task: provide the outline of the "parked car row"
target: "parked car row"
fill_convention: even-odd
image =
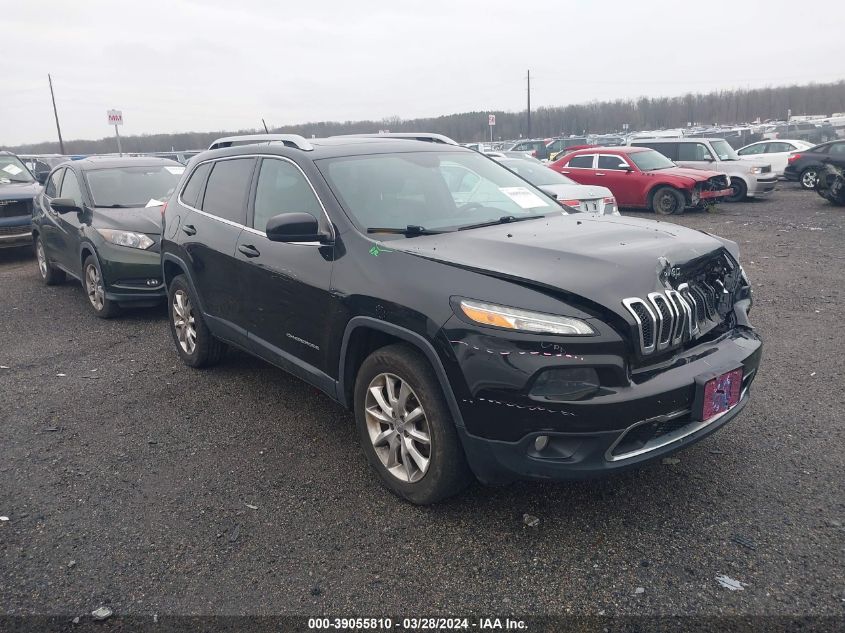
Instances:
[[[761,357],[761,341],[747,319],[753,297],[734,242],[679,226],[609,214],[610,193],[600,185],[589,185],[605,214],[576,213],[560,203],[570,201],[569,182],[536,161],[514,157],[489,158],[436,135],[391,136],[308,139],[293,135],[266,143],[237,145],[201,153],[184,166],[161,158],[92,158],[55,167],[37,197],[31,231],[42,281],[50,286],[70,277],[81,280],[89,305],[99,317],[113,317],[121,307],[166,297],[170,329],[177,353],[192,368],[217,364],[228,346],[241,349],[288,371],[353,410],[362,451],[386,487],[413,503],[432,503],[461,491],[474,476],[488,483],[524,478],[548,480],[602,475],[641,465],[701,440],[733,419],[746,406]],[[662,155],[647,148],[602,148],[590,161],[608,155],[631,168],[619,171],[619,179],[660,178]],[[726,188],[727,183],[700,171],[682,170],[692,200]]]

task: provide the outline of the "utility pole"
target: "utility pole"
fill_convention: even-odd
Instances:
[[[531,138],[531,95],[530,74],[530,70],[528,70],[527,79],[527,134],[526,138]]]
[[[53,88],[52,83],[51,76],[52,75],[48,74],[48,79],[51,95],[52,102],[57,129],[60,146],[60,153],[64,155],[65,153],[63,141],[57,111]]]

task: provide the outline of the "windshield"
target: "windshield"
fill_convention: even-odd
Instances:
[[[672,161],[657,151],[653,150],[638,152],[633,152],[627,156],[634,162],[641,171],[649,171],[669,168],[677,166]]]
[[[505,159],[500,161],[501,164],[536,186],[564,184],[578,184],[570,179],[538,162],[519,159]]]
[[[341,157],[316,161],[320,169],[352,220],[362,229],[420,227],[430,230],[454,230],[487,222],[494,222],[506,217],[519,219],[561,212],[561,207],[545,194],[494,161],[473,152],[419,152]]]
[[[738,160],[739,158],[734,149],[724,140],[719,139],[710,141],[711,146],[717,155],[719,159],[723,161],[728,160]]]
[[[160,204],[167,200],[173,192],[185,168],[181,165],[134,166],[93,170],[87,171],[85,175],[95,206],[100,207],[137,207],[152,206],[156,203]]]
[[[0,155],[0,183],[24,183],[35,182],[30,172],[16,156],[12,155]]]

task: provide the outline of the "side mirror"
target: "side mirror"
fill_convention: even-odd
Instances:
[[[58,213],[62,214],[83,211],[74,200],[69,198],[56,198],[50,201],[50,206]]]
[[[283,213],[272,217],[268,220],[265,232],[270,241],[279,242],[327,242],[329,236],[320,232],[317,219],[309,213],[293,212],[289,213]]]

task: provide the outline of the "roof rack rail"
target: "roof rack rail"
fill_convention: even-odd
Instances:
[[[424,142],[439,143],[453,145],[459,145],[456,141],[444,135],[435,133],[424,133],[402,132],[400,133],[374,133],[358,134],[336,135],[332,138],[342,137],[351,138],[349,137],[370,138],[395,138],[424,141]]]
[[[209,146],[209,150],[218,149],[235,146],[254,144],[267,144],[275,142],[281,142],[286,146],[291,147],[305,151],[313,151],[315,147],[304,137],[297,134],[252,134],[250,135],[240,135],[220,138],[216,140]]]

